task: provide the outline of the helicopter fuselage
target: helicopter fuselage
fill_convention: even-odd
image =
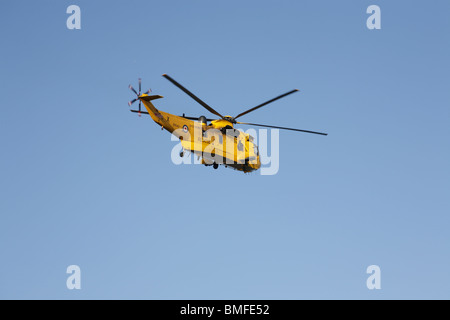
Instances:
[[[216,168],[221,165],[245,172],[257,171],[261,166],[258,148],[252,136],[234,128],[233,123],[224,119],[214,120],[208,125],[207,123],[188,119],[184,117],[171,114],[157,109],[151,101],[163,97],[156,95],[151,96],[143,94],[139,97],[154,122],[180,139],[183,150],[189,151],[202,158],[202,164],[210,165]]]

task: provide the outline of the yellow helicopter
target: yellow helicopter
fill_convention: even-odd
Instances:
[[[138,96],[127,104],[131,107],[134,102],[139,101],[138,110],[129,110],[132,112],[150,115],[154,122],[180,139],[182,147],[180,157],[184,157],[184,150],[193,153],[202,159],[201,163],[207,166],[212,166],[216,170],[220,164],[246,173],[257,170],[261,167],[259,152],[258,148],[252,136],[234,128],[235,124],[265,127],[324,135],[328,135],[325,133],[291,128],[235,121],[236,119],[275,101],[298,91],[297,89],[292,90],[247,110],[234,117],[222,115],[204,102],[168,75],[164,74],[163,76],[210,112],[220,119],[210,119],[203,116],[198,117],[178,116],[158,110],[151,101],[164,97],[157,95],[149,95],[151,90],[141,94],[141,81],[139,77],[139,93],[129,84],[130,89]],[[147,111],[140,110],[142,101]]]

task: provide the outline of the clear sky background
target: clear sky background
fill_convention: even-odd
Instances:
[[[81,299],[281,299],[336,298],[343,299],[450,298],[450,88],[450,1],[81,1],[3,1],[0,12],[0,147],[0,298]],[[248,115],[241,120],[329,132],[328,137],[280,131],[280,171],[275,175],[245,174],[228,169],[173,164],[169,155],[176,143],[148,118],[130,113],[126,103],[134,97],[128,86],[143,77],[143,87],[166,97],[154,103],[159,109],[176,114],[211,115],[160,75],[166,72],[223,114],[233,115],[296,87],[302,91]],[[66,266],[78,264],[82,272],[82,290],[66,289]],[[381,268],[381,291],[366,289],[366,268],[373,263]],[[73,3],[81,7],[81,30],[66,29],[66,8]],[[366,29],[366,8],[373,3],[381,7],[381,30]]]

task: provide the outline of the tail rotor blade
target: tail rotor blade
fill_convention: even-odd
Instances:
[[[130,85],[129,84],[129,89],[131,89],[137,96],[138,94],[134,88]]]
[[[134,99],[129,102],[128,103],[129,106],[131,106],[134,102],[138,100],[137,98],[135,99]]]
[[[141,93],[141,85],[142,79],[140,78],[138,79],[139,83],[139,96]]]
[[[149,90],[144,93],[144,94],[148,94],[152,92],[152,90],[150,88]]]

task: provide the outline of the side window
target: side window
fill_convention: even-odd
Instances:
[[[237,147],[239,151],[243,151],[244,150],[244,146],[240,140],[237,146]]]

